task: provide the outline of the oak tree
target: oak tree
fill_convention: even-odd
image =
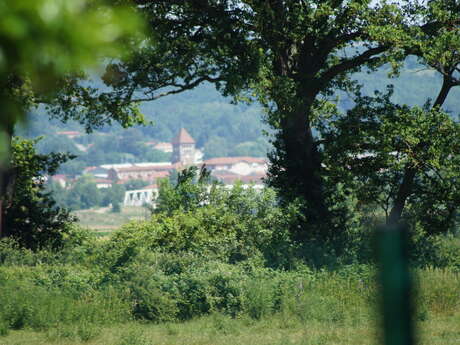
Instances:
[[[354,86],[350,81],[350,74],[364,67],[375,68],[388,61],[400,57],[402,43],[409,40],[413,26],[422,27],[424,22],[416,24],[404,6],[383,1],[377,4],[369,0],[338,1],[270,0],[214,0],[198,1],[132,0],[133,5],[146,17],[150,24],[149,36],[130,61],[116,61],[108,66],[103,82],[112,89],[99,92],[92,90],[95,97],[110,99],[120,107],[138,102],[149,101],[188,90],[204,82],[211,82],[225,95],[232,95],[238,98],[255,98],[267,108],[267,122],[275,129],[274,150],[270,157],[269,183],[280,191],[285,200],[293,200],[299,197],[306,201],[309,221],[317,224],[326,223],[328,213],[319,145],[314,131],[315,121],[323,100],[339,89],[348,90]]]

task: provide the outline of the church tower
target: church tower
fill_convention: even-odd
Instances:
[[[195,164],[195,154],[196,156],[195,147],[195,141],[185,129],[181,128],[177,136],[173,139],[172,144],[173,146],[172,163],[180,163],[183,165],[191,165]]]

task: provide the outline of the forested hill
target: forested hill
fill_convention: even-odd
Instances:
[[[263,114],[260,105],[231,104],[230,99],[222,97],[209,83],[187,92],[163,98],[143,105],[142,109],[148,119],[153,120],[153,125],[125,130],[117,126],[102,129],[99,133],[84,136],[73,140],[61,135],[55,135],[59,131],[73,130],[82,131],[81,127],[75,123],[62,124],[55,121],[49,121],[48,117],[39,112],[31,115],[27,130],[19,129],[17,133],[31,137],[45,135],[38,148],[43,152],[68,150],[81,156],[69,165],[68,172],[77,172],[82,166],[133,161],[168,160],[170,156],[147,149],[143,143],[154,140],[161,141],[170,141],[181,126],[186,128],[195,139],[198,147],[204,149],[206,157],[240,155],[263,156],[269,148],[268,139],[262,135],[263,129],[267,129],[262,120]],[[414,105],[422,105],[429,98],[435,98],[441,83],[440,77],[433,71],[425,69],[410,58],[397,79],[388,79],[388,69],[382,69],[377,72],[356,74],[356,79],[363,85],[365,94],[371,94],[375,90],[384,90],[389,83],[395,84],[395,92],[393,98],[396,102]],[[451,92],[445,107],[454,117],[460,113],[460,92]],[[350,107],[351,101],[344,95],[339,103],[342,108]],[[93,144],[86,153],[79,150],[75,145],[83,146]]]

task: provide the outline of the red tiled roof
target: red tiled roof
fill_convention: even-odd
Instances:
[[[154,182],[158,179],[160,178],[164,178],[169,176],[169,171],[164,171],[153,171],[148,175],[150,176],[145,176],[138,179],[150,182]],[[125,184],[131,180],[133,179],[131,178],[123,178],[125,179],[121,179],[116,182],[118,184]]]
[[[175,144],[194,144],[195,142],[194,140],[187,131],[183,128],[181,128],[177,136],[173,139],[172,143]]]
[[[169,175],[169,171],[160,171],[152,173],[152,177],[155,178],[161,178],[168,177]]]
[[[142,172],[149,171],[156,172],[169,171],[175,168],[174,165],[170,164],[168,165],[148,166],[138,166],[130,167],[116,168],[112,168],[117,172],[121,173],[134,172]]]
[[[172,144],[167,142],[159,142],[152,146],[156,149],[162,150],[163,149],[172,149]]]
[[[228,165],[235,164],[241,162],[251,163],[264,164],[267,162],[264,158],[248,157],[216,157],[218,158],[214,158],[204,161],[203,163],[209,166],[220,165]]]
[[[81,133],[77,131],[57,131],[59,132],[55,132],[59,135],[64,135],[79,136]]]

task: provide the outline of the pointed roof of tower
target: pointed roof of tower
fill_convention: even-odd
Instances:
[[[195,144],[195,142],[194,140],[187,131],[183,128],[181,128],[177,136],[173,139],[172,143],[175,144]]]

